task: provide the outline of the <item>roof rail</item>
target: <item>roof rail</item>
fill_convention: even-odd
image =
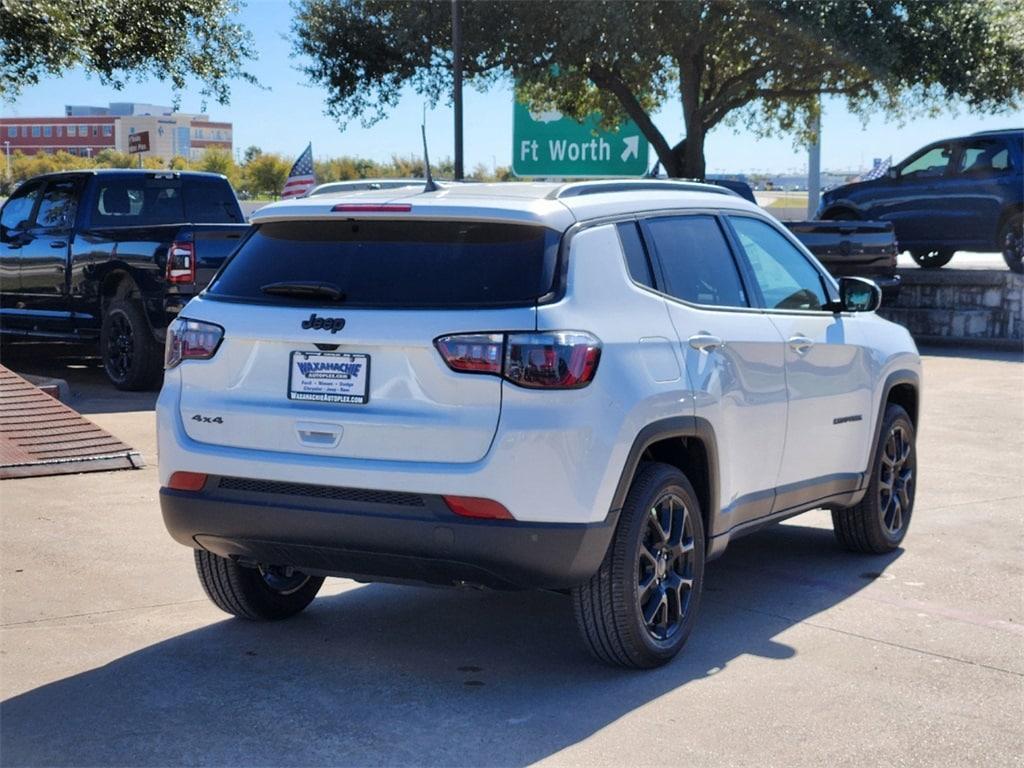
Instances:
[[[697,182],[643,179],[634,180],[610,180],[568,183],[558,187],[546,196],[550,199],[557,199],[587,195],[630,191],[697,192],[739,196],[731,190],[714,184]]]

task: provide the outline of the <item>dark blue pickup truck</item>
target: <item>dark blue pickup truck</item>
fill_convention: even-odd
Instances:
[[[928,145],[893,167],[882,178],[838,187],[823,193],[818,213],[820,219],[867,219],[893,222],[900,247],[909,251],[920,266],[935,268],[947,265],[956,250],[1001,251],[1010,269],[1016,272],[1024,271],[1022,264],[1024,205],[1024,129],[984,132],[965,137],[945,140]]]
[[[49,174],[29,179],[16,189],[0,211],[0,332],[6,337],[29,337],[37,340],[98,341],[107,376],[120,389],[145,389],[158,385],[161,376],[163,343],[167,326],[189,299],[203,288],[248,230],[234,192],[225,176],[207,173],[133,170],[98,170]]]

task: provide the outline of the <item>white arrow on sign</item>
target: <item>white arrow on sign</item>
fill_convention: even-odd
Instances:
[[[621,155],[621,159],[624,163],[630,156],[634,157],[638,157],[639,136],[632,136],[623,138],[624,143],[626,147]]]

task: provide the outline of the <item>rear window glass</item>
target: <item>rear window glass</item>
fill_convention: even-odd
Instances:
[[[182,223],[240,223],[243,218],[227,180],[212,178],[164,178],[139,175],[128,177],[98,178],[92,204],[91,221],[93,226],[153,226]]]
[[[92,213],[92,224],[98,226],[130,226],[157,225],[186,222],[181,191],[181,181],[174,179],[152,179],[144,177],[123,178],[100,179],[97,184]]]
[[[323,303],[325,299],[266,295],[260,288],[273,283],[327,283],[344,293],[344,305],[401,307],[513,305],[531,303],[552,290],[556,269],[559,233],[539,226],[480,222],[404,221],[343,221],[276,222],[259,225],[206,291],[211,295],[227,299],[279,303]]]

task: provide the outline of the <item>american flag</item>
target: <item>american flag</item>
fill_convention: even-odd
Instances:
[[[868,181],[878,179],[886,175],[892,164],[892,155],[884,160],[876,159],[874,163],[874,167],[869,171],[859,177],[858,181]]]
[[[314,187],[316,183],[313,166],[311,142],[292,167],[281,194],[282,199],[301,196]]]

